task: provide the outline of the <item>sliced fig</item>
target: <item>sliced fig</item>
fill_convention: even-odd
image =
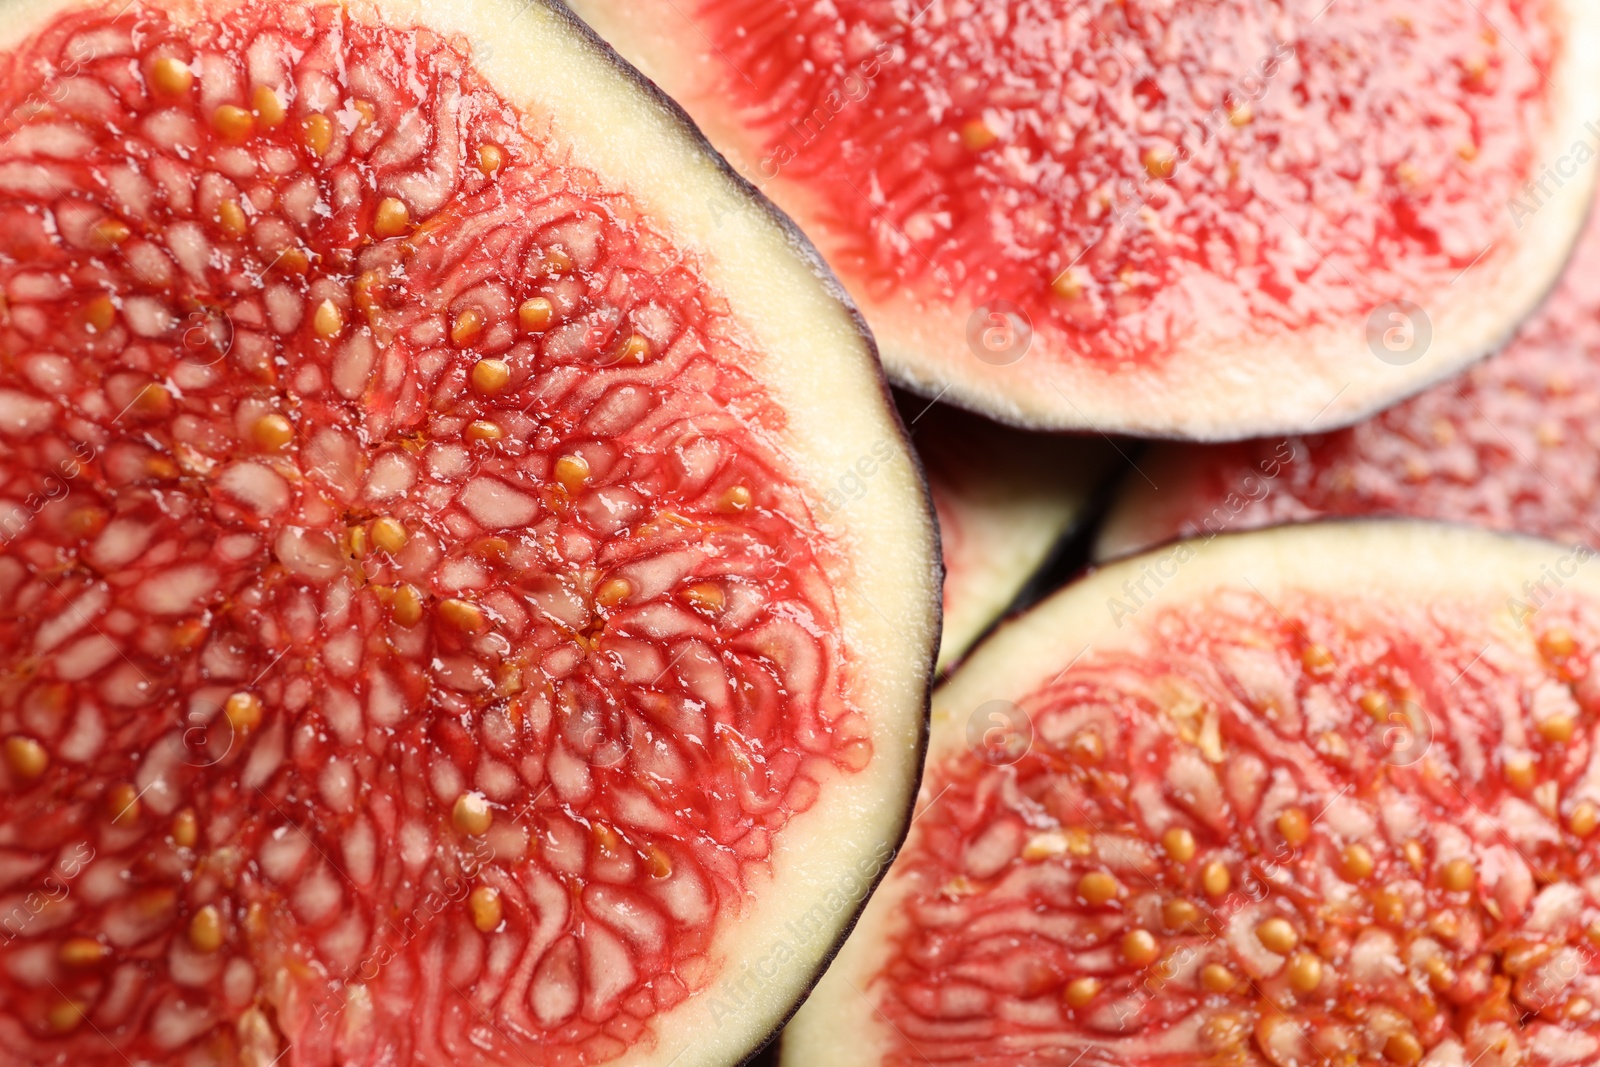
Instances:
[[[1094,554],[1104,560],[1172,539],[1330,516],[1398,515],[1454,521],[1600,546],[1600,440],[1594,429],[1600,397],[1600,215],[1593,212],[1560,285],[1509,346],[1456,380],[1442,384],[1364,423],[1334,433],[1205,446],[1158,445],[1139,459],[1142,475],[1127,480],[1100,534]]]
[[[6,546],[0,561],[0,1041],[6,1063],[102,1065],[733,1064],[765,1040],[811,983],[868,888],[859,875],[899,835],[913,787],[937,626],[937,558],[925,496],[859,320],[794,227],[728,171],[684,117],[560,6],[538,3],[47,2],[3,8],[0,160],[0,496]],[[873,509],[822,516],[814,502],[834,470],[884,441]],[[698,210],[705,194],[747,203],[739,220],[713,228]]]
[[[1585,566],[1593,550],[1421,522],[1321,523],[1183,543],[1097,571],[996,632],[936,694],[928,767],[910,837],[841,953],[784,1035],[785,1064],[1084,1063],[1145,1067],[1224,1063],[1311,1067],[1323,1063],[1552,1067],[1600,1058],[1600,903],[1592,889],[1600,852],[1600,688],[1600,580]],[[1531,595],[1525,582],[1559,574]]]
[[[1112,449],[1101,440],[1019,432],[944,405],[906,397],[900,408],[923,462],[938,520],[944,568],[943,625],[938,665],[941,672],[954,665],[978,639],[1019,597],[1065,537],[1078,525],[1088,501],[1112,459]],[[850,481],[854,492],[840,499],[867,498],[869,485],[864,476]]]
[[[680,102],[727,155],[812,235],[862,307],[898,383],[1016,424],[1213,440],[1341,426],[1384,407],[1498,347],[1550,286],[1581,223],[1600,142],[1600,86],[1585,67],[1600,44],[1595,6],[1568,0],[1439,0],[1393,8],[1309,0],[1154,5],[848,0],[819,5],[808,0],[573,0],[577,11]],[[707,201],[707,214],[726,219],[738,206]]]

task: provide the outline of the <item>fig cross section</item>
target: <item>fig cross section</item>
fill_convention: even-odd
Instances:
[[[859,1064],[1038,1062],[1157,1065],[1220,1061],[1288,1067],[1327,1063],[1556,1065],[1600,1056],[1600,904],[1592,891],[1600,816],[1594,661],[1600,636],[1600,593],[1589,550],[1423,524],[1341,523],[1184,543],[1098,572],[998,631],[935,696],[935,727],[921,805],[909,840],[848,944],[785,1038],[785,1061]]]
[[[575,9],[682,103],[729,158],[810,232],[863,308],[898,383],[1016,425],[1208,439],[1337,427],[1386,406],[1494,350],[1552,285],[1583,218],[1600,142],[1596,88],[1584,68],[1596,45],[1596,16],[1588,5],[1557,0],[1436,0],[1399,9],[1313,0],[1164,4],[911,0],[760,4],[739,0],[576,0]]]
[[[4,9],[6,127],[0,133],[0,599],[0,1039],[27,1063],[429,1064],[735,1063],[771,1032],[822,965],[867,885],[857,873],[905,817],[937,612],[930,520],[866,339],[821,266],[779,215],[732,182],[689,125],[570,17],[552,7],[477,4],[449,16],[410,5],[58,5],[25,25]],[[847,877],[852,889],[757,995],[724,988],[746,945]],[[833,448],[865,450],[878,441],[882,468],[872,517],[824,522],[813,505]],[[750,227],[710,238],[683,221],[681,176],[751,199]],[[852,389],[825,443],[803,379],[823,368]],[[554,80],[610,106],[633,154],[609,144]],[[881,824],[807,838],[862,803],[886,812]],[[730,277],[742,256],[769,265],[753,291]],[[890,654],[870,599],[901,619]],[[541,55],[547,73],[530,75],[495,51]],[[878,561],[858,546],[880,537],[910,552]],[[815,328],[800,340],[781,317],[793,311]]]
[[[1365,422],[1331,434],[1266,439],[1212,446],[1161,445],[1139,459],[1149,482],[1136,478],[1125,484],[1098,538],[1095,555],[1109,559],[1174,538],[1320,518],[1395,515],[1466,523],[1593,545],[1600,541],[1600,469],[1593,429],[1600,386],[1600,216],[1592,214],[1559,287],[1505,349],[1456,380],[1441,384]]]

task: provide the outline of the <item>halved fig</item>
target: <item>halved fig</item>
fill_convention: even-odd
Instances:
[[[725,168],[685,118],[563,9],[548,3],[45,2],[4,7],[0,203],[0,516],[7,542],[0,566],[0,1039],[8,1064],[733,1064],[765,1040],[811,983],[867,889],[860,875],[900,832],[914,783],[937,624],[937,560],[925,496],[859,320],[795,229]],[[823,517],[814,503],[834,471],[886,440],[873,508]],[[747,204],[740,218],[713,228],[698,209],[707,194]]]
[[[1585,563],[1593,551],[1430,523],[1326,523],[1184,543],[1098,571],[1001,629],[936,694],[928,767],[910,837],[834,964],[785,1033],[785,1064],[1074,1063],[1162,1067],[1209,1064],[1555,1067],[1600,1059],[1600,899],[1593,888],[1600,857],[1600,580]]]
[[[1499,346],[1549,287],[1581,223],[1600,139],[1600,86],[1586,66],[1600,48],[1600,8],[1574,0],[1439,0],[1393,7],[1308,0],[1214,4],[947,2],[940,0],[572,0],[576,10],[683,105],[713,141],[811,235],[862,307],[898,383],[1016,424],[1216,440],[1341,426],[1386,406]],[[706,199],[706,214],[727,220],[739,205]]]
[[[908,397],[901,402],[901,412],[923,463],[938,520],[944,569],[943,626],[938,663],[940,672],[948,670],[1019,597],[1056,549],[1077,525],[1113,454],[1102,440],[1018,432],[947,406]],[[841,486],[842,500],[869,496],[869,474]]]
[[[1207,446],[1161,445],[1139,458],[1140,474],[1127,479],[1094,548],[1097,559],[1113,558],[1176,538],[1335,516],[1395,515],[1455,521],[1600,546],[1600,437],[1594,428],[1600,387],[1600,213],[1593,212],[1558,288],[1508,346],[1455,381],[1443,383],[1364,423],[1335,433]]]

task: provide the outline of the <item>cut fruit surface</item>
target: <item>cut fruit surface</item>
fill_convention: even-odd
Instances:
[[[683,116],[563,9],[543,3],[9,4],[0,9],[0,353],[0,1038],[12,1063],[94,1065],[733,1064],[764,1041],[814,980],[902,828],[917,772],[938,615],[938,563],[926,497],[859,319],[793,226],[730,173]],[[832,473],[875,447],[881,450],[873,509],[824,515],[818,500]],[[697,212],[703,194],[749,200],[733,227],[708,228]]]
[[[1113,558],[1176,538],[1334,516],[1397,515],[1455,521],[1594,545],[1600,544],[1600,437],[1594,428],[1600,415],[1600,214],[1593,213],[1560,285],[1509,346],[1459,379],[1440,385],[1364,423],[1336,433],[1205,446],[1161,445],[1139,458],[1142,474],[1126,481],[1098,539],[1097,558]]]
[[[722,150],[811,234],[863,308],[899,383],[1017,424],[1213,439],[1338,427],[1390,404],[1501,344],[1552,283],[1583,216],[1600,141],[1600,87],[1582,66],[1597,47],[1600,11],[1568,0],[1431,0],[1405,9],[1292,0],[1255,4],[980,3],[702,0],[574,0],[577,11],[680,102]],[[722,220],[731,206],[707,202],[706,212]]]
[[[942,672],[958,661],[989,626],[1010,607],[1081,518],[1089,497],[1108,467],[1113,452],[1103,441],[1018,432],[943,405],[906,397],[900,408],[925,469],[938,519],[945,574],[943,592],[943,625],[938,666]],[[870,482],[852,478],[853,496],[869,497]]]
[[[1080,1063],[1172,1066],[1217,1062],[1303,1067],[1326,1063],[1545,1067],[1600,1058],[1600,902],[1592,888],[1600,853],[1600,695],[1593,668],[1600,649],[1600,582],[1587,566],[1593,551],[1429,523],[1324,523],[1178,544],[1098,571],[997,631],[935,695],[929,762],[911,835],[850,940],[784,1036],[785,1064]]]

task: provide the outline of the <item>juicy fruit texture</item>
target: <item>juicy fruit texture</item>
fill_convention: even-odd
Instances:
[[[1195,447],[1166,446],[1140,463],[1158,488],[1133,480],[1107,523],[1097,552],[1107,558],[1177,537],[1327,517],[1390,514],[1457,521],[1600,545],[1600,444],[1594,425],[1600,397],[1600,216],[1593,213],[1559,287],[1507,348],[1455,381],[1438,386],[1360,425],[1331,434]]]
[[[890,1063],[1050,1060],[1137,1064],[1239,1063],[1544,1064],[1590,1062],[1600,1054],[1600,909],[1586,885],[1600,859],[1594,658],[1600,646],[1600,610],[1590,599],[1546,606],[1517,634],[1489,621],[1504,599],[1466,595],[1398,605],[1385,593],[1260,595],[1237,580],[1200,603],[1149,608],[1141,647],[1088,653],[1018,702],[1032,724],[1032,748],[1013,763],[959,750],[931,766],[926,806],[891,878],[906,885],[873,1002],[890,1023]]]
[[[907,291],[929,308],[1005,299],[1025,310],[1035,330],[1061,337],[1072,359],[1157,364],[1197,329],[1211,337],[1272,336],[1331,322],[1360,322],[1382,300],[1439,290],[1514,229],[1506,205],[1540,164],[1531,134],[1546,122],[1548,78],[1558,49],[1549,4],[1534,0],[1409,4],[1403,13],[1375,5],[1181,3],[1154,9],[1104,0],[1080,5],[983,0],[955,5],[921,3],[702,0],[689,14],[709,41],[720,82],[706,98],[732,102],[755,143],[755,179],[800,182],[825,254],[871,303]]]
[[[597,1063],[650,1040],[650,1020],[710,981],[712,933],[744,908],[779,832],[830,780],[862,770],[874,756],[862,714],[843,696],[834,602],[817,533],[772,439],[786,418],[751,371],[756,359],[696,264],[598,176],[583,170],[470,70],[466,42],[364,22],[339,8],[256,5],[194,27],[142,9],[61,16],[23,48],[2,87],[14,125],[0,142],[0,461],[4,469],[0,705],[0,1041],[30,1063],[517,1063],[536,1044],[544,1063]]]

